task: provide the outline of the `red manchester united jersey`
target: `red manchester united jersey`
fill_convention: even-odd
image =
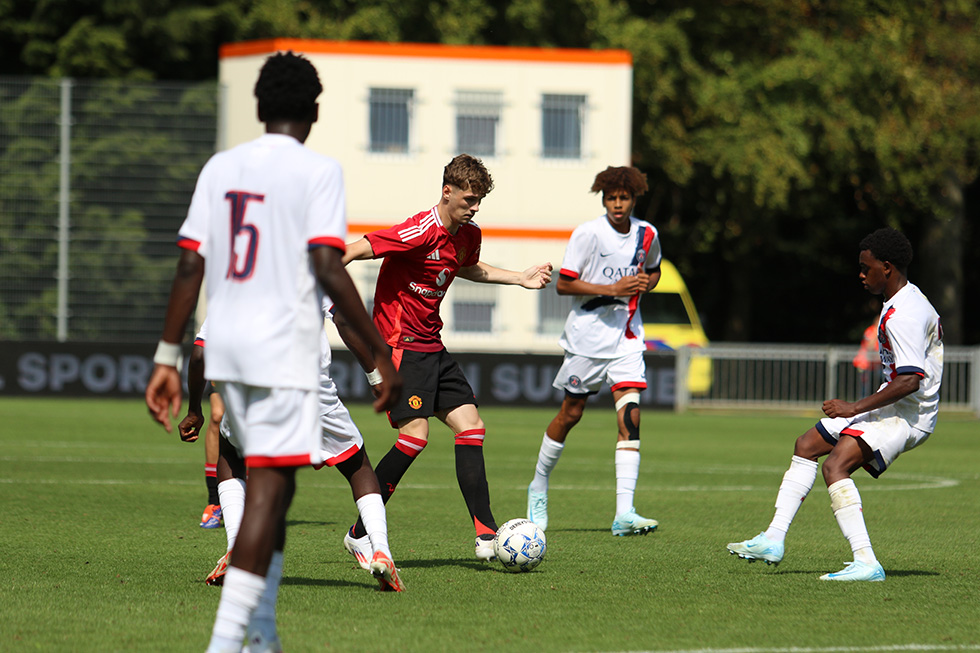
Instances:
[[[374,322],[387,343],[394,348],[423,352],[438,351],[443,348],[440,334],[443,324],[439,314],[439,309],[446,292],[461,267],[468,267],[478,263],[482,238],[480,228],[473,223],[461,225],[454,236],[443,226],[436,207],[415,215],[402,223],[367,235],[375,256],[384,258],[377,281],[373,314]]]

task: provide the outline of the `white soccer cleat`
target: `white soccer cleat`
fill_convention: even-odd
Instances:
[[[391,558],[383,552],[379,551],[374,554],[370,566],[370,570],[379,583],[380,591],[388,591],[401,592],[405,589],[404,585],[400,579],[397,568]]]
[[[369,536],[366,535],[360,538],[353,537],[352,533],[353,527],[345,533],[344,542],[344,546],[347,551],[356,558],[361,568],[367,571],[371,571],[371,561],[374,553],[370,542]]]
[[[534,492],[528,487],[527,519],[537,525],[542,531],[546,531],[548,523],[548,514],[547,510],[548,504],[548,497],[547,492]]]
[[[763,560],[768,565],[778,565],[784,557],[784,543],[771,540],[762,532],[754,538],[740,542],[727,544],[727,549],[730,553],[748,561]]]
[[[866,563],[858,561],[848,562],[846,568],[838,572],[825,574],[820,577],[820,580],[833,581],[859,581],[876,582],[885,580],[885,573],[881,565],[877,561],[873,564]]]
[[[478,560],[487,561],[492,561],[496,559],[496,555],[494,549],[494,541],[492,535],[489,539],[482,539],[481,537],[477,537],[475,541],[475,555]]]
[[[636,513],[635,508],[629,511],[621,514],[615,518],[611,528],[613,534],[617,536],[622,536],[646,534],[655,530],[659,525],[656,520],[642,517]]]

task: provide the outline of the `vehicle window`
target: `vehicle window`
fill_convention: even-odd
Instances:
[[[644,323],[671,324],[689,325],[690,321],[679,293],[644,293],[640,303],[641,316]]]

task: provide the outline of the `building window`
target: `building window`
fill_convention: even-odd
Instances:
[[[537,292],[539,300],[538,305],[538,334],[556,336],[561,334],[568,316],[574,304],[575,296],[567,295],[558,295],[554,283]]]
[[[502,104],[502,92],[463,91],[456,91],[456,115],[457,153],[467,153],[480,157],[495,156],[497,152],[497,136]]]
[[[371,88],[369,100],[370,110],[369,123],[371,152],[404,154],[409,152],[409,137],[414,89],[404,89]]]
[[[585,95],[568,95],[544,94],[542,105],[542,122],[543,156],[547,158],[582,158],[582,137],[586,99]]]
[[[484,284],[478,284],[461,279],[457,279],[454,284],[453,293],[453,330],[457,333],[492,333],[497,299],[497,287]]]

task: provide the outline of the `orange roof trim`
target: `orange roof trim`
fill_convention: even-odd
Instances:
[[[544,228],[531,229],[516,227],[487,227],[481,226],[481,231],[484,237],[529,240],[560,240],[567,241],[572,233],[572,229],[564,228],[556,228],[552,229]],[[391,227],[393,223],[380,224],[350,223],[347,230],[351,234],[364,234]]]
[[[626,50],[604,50],[491,46],[468,46],[456,45],[351,41],[334,41],[307,39],[278,38],[220,45],[219,54],[222,59],[227,58],[270,54],[279,51],[293,51],[308,54],[325,54],[400,57],[460,59],[480,60],[602,64],[609,65],[632,65],[632,54]]]

